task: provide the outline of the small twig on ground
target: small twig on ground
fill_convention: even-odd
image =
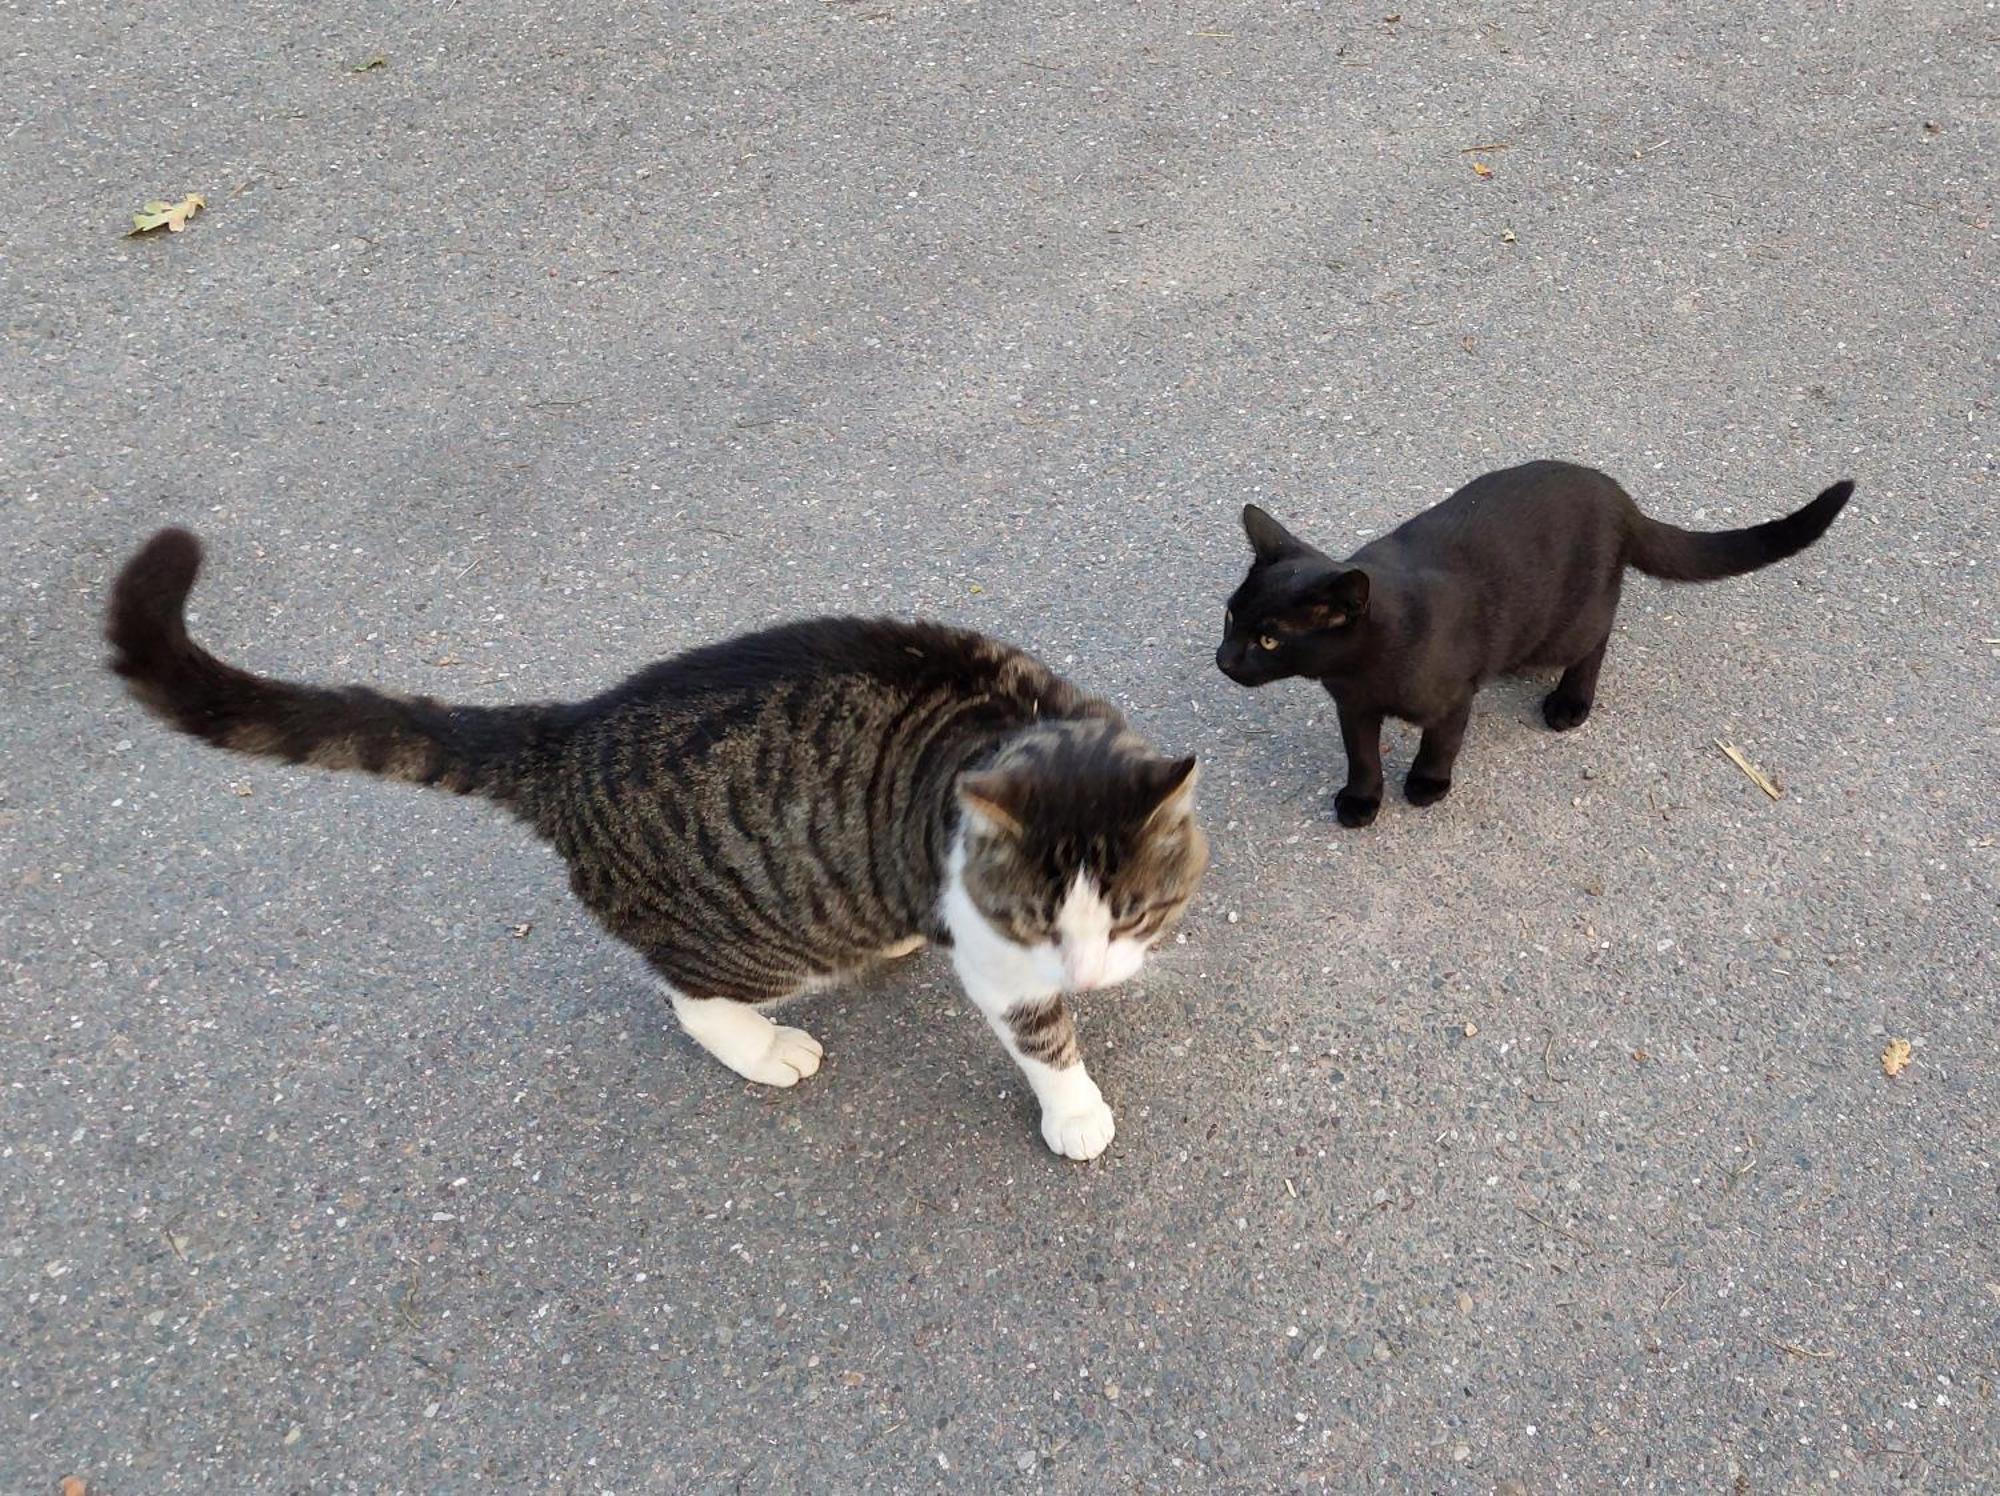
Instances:
[[[396,1304],[396,1314],[403,1324],[411,1330],[421,1329],[421,1319],[411,1299],[407,1297]],[[412,1288],[411,1295],[415,1294]]]
[[[1776,1339],[1759,1333],[1759,1338],[1765,1340],[1767,1344],[1787,1353],[1804,1358],[1823,1360],[1837,1359],[1838,1351],[1818,1351],[1797,1344]]]
[[[1547,1037],[1541,1059],[1542,1065],[1546,1078],[1552,1083],[1568,1083],[1570,1077],[1563,1075],[1559,1076],[1553,1073],[1550,1062],[1550,1056],[1555,1036],[1555,1030],[1551,1029]]]
[[[1718,738],[1714,740],[1715,746],[1727,757],[1770,798],[1775,801],[1782,797],[1782,790],[1755,765],[1748,760],[1734,745]]]
[[[1683,1278],[1663,1297],[1655,1312],[1663,1312],[1673,1300],[1686,1291],[1688,1284],[1688,1280]]]
[[[1739,1180],[1753,1170],[1756,1165],[1756,1139],[1746,1132],[1745,1137],[1746,1152],[1750,1155],[1740,1168],[1726,1170],[1726,1179],[1724,1187],[1725,1194],[1733,1191]]]
[[[1571,1240],[1588,1252],[1594,1253],[1597,1249],[1589,1239],[1550,1220],[1535,1213],[1517,1202],[1516,1207],[1518,1211],[1534,1222],[1555,1233]]]
[[[1494,152],[1500,151],[1510,148],[1511,142],[1494,142],[1461,148],[1459,154]]]

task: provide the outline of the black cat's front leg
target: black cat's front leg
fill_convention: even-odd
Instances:
[[[1383,780],[1380,752],[1380,739],[1383,717],[1381,713],[1358,710],[1335,699],[1348,766],[1348,782],[1335,796],[1335,810],[1340,824],[1352,828],[1366,827],[1376,818],[1382,796]]]
[[[1469,696],[1443,716],[1424,726],[1418,750],[1404,785],[1407,799],[1414,805],[1427,806],[1442,798],[1451,788],[1453,767],[1467,727],[1472,703]]]

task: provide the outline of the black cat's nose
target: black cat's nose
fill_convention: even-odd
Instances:
[[[1242,683],[1241,669],[1243,662],[1241,649],[1234,649],[1226,642],[1217,648],[1215,659],[1218,670],[1234,681]]]

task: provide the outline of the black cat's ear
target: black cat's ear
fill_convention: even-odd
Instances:
[[[1281,523],[1254,504],[1246,504],[1242,514],[1243,527],[1258,560],[1268,562],[1307,552],[1311,549],[1289,532]]]
[[[1149,791],[1156,799],[1147,817],[1147,826],[1159,825],[1176,820],[1186,815],[1192,806],[1193,794],[1198,778],[1198,765],[1195,757],[1190,756],[1177,760],[1155,760],[1151,765]]]
[[[1370,585],[1367,573],[1358,568],[1331,573],[1316,585],[1314,596],[1306,611],[1308,620],[1313,627],[1327,629],[1340,627],[1364,615],[1368,608]]]
[[[997,838],[1018,839],[1022,832],[1026,805],[1025,786],[1002,772],[979,772],[960,775],[956,784],[957,795],[969,826]]]

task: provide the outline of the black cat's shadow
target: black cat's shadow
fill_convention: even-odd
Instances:
[[[1333,700],[1317,689],[1309,710],[1301,713],[1296,702],[1271,703],[1283,707],[1255,725],[1239,727],[1242,767],[1257,775],[1277,778],[1296,777],[1300,764],[1320,760],[1325,767],[1284,797],[1294,801],[1322,791],[1328,799],[1346,779],[1346,761]],[[1552,733],[1543,718],[1542,705],[1559,672],[1539,671],[1501,677],[1485,684],[1475,698],[1459,773],[1480,774],[1482,760],[1521,742],[1549,740],[1570,735]],[[1388,783],[1399,786],[1417,753],[1422,731],[1413,725],[1390,718],[1383,727],[1383,771]],[[1505,757],[1496,767],[1504,774],[1511,765]]]

